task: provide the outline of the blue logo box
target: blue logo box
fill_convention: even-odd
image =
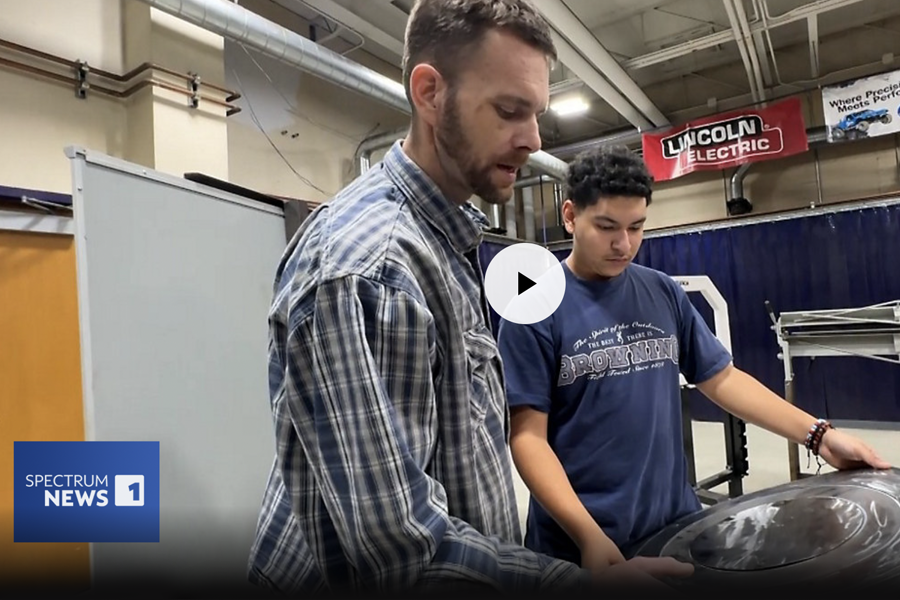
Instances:
[[[14,442],[14,542],[159,542],[159,495],[160,491],[159,456],[159,442]]]

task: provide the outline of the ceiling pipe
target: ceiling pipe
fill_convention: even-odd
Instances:
[[[726,202],[726,208],[729,216],[737,216],[747,214],[752,212],[752,203],[744,195],[743,180],[752,163],[745,163],[739,167],[731,177],[731,195]]]
[[[491,222],[492,226],[491,230],[498,233],[502,234],[506,234],[506,231],[501,220],[501,206],[498,204],[491,204]]]
[[[727,212],[729,216],[737,216],[747,214],[752,212],[752,203],[744,194],[744,190],[743,183],[746,175],[752,163],[745,163],[738,168],[732,176],[730,180],[731,186],[731,196],[726,202]],[[827,141],[827,131],[825,127],[820,127],[813,129],[807,129],[807,141],[809,145],[815,145],[823,143]]]
[[[534,186],[545,183],[551,183],[555,180],[553,178],[542,175],[537,176],[523,177],[518,179],[514,184],[514,188],[518,188]]]
[[[405,138],[408,132],[408,127],[404,129],[386,133],[375,135],[364,140],[359,146],[355,154],[354,161],[357,168],[357,175],[360,175],[368,171],[371,165],[371,155],[376,151],[391,146],[396,141]]]
[[[524,239],[527,241],[536,241],[536,225],[534,199],[534,187],[524,187],[521,192],[522,204],[522,212],[524,227]]]
[[[344,88],[375,99],[405,114],[410,114],[411,110],[402,84],[324,47],[288,29],[274,23],[234,3],[221,0],[138,0],[145,4],[230,40],[242,44],[275,59]],[[567,163],[545,152],[539,151],[530,155],[528,165],[558,179],[564,179]]]
[[[240,107],[233,106],[228,100],[224,101],[201,93],[192,91],[189,87],[179,87],[152,77],[143,79],[123,90],[88,83],[76,74],[66,75],[21,62],[0,57],[0,65],[65,84],[75,89],[80,98],[87,97],[87,93],[97,93],[117,99],[127,99],[146,87],[155,87],[186,96],[186,106],[197,108],[201,102],[211,103],[226,109],[225,116],[231,116],[242,111]],[[239,94],[233,94],[228,98],[239,97]]]
[[[610,134],[561,146],[548,148],[547,152],[563,160],[570,160],[582,152],[603,146],[621,145],[628,147],[633,147],[640,144],[643,136],[639,130],[634,129]]]
[[[332,82],[349,90],[355,91],[380,101],[408,115],[410,111],[402,84],[342,56],[294,32],[272,22],[234,3],[220,0],[139,0],[152,7],[231,40],[245,45],[271,57]]]

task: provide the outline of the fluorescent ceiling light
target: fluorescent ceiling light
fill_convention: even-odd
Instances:
[[[554,101],[551,105],[551,109],[560,116],[568,116],[583,113],[587,111],[590,105],[581,97],[571,97],[562,100]]]

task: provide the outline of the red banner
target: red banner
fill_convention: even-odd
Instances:
[[[670,180],[695,171],[721,170],[747,163],[776,159],[808,151],[807,135],[799,98],[791,98],[764,108],[743,109],[700,119],[680,125],[665,132],[642,135],[643,157],[656,181]]]

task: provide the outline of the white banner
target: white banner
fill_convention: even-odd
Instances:
[[[829,142],[878,136],[900,132],[900,75],[900,71],[890,72],[822,88],[822,95],[825,121]]]

